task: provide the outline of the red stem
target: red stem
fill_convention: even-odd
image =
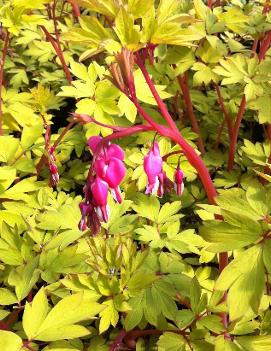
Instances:
[[[5,36],[3,49],[2,52],[2,56],[0,64],[0,136],[4,135],[3,134],[3,118],[2,101],[2,90],[4,74],[4,67],[8,49],[10,35],[8,31]]]
[[[63,53],[60,46],[60,43],[57,43],[57,42],[51,35],[44,26],[40,26],[43,31],[45,34],[48,41],[50,41],[50,42],[54,49],[56,53],[60,60],[63,70],[70,85],[72,81],[72,77],[67,65],[65,61]]]
[[[180,150],[176,150],[178,151],[174,151],[167,154],[162,157],[163,160],[165,161],[170,157],[174,155],[177,155],[182,153],[182,151]]]
[[[113,133],[107,136],[103,139],[103,142],[107,143],[108,142],[117,139],[132,135],[138,133],[147,131],[151,131],[155,130],[152,126],[146,125],[134,125],[136,126],[125,128],[124,130]]]
[[[127,333],[123,330],[121,330],[117,337],[115,339],[112,345],[110,346],[109,351],[117,351],[119,350],[124,338],[126,334]]]
[[[71,5],[72,6],[73,14],[75,18],[79,18],[81,14],[80,11],[80,9],[78,5],[74,3],[73,2],[72,0],[68,0],[68,1]]]
[[[211,10],[213,5],[212,0],[208,0],[208,6]]]
[[[60,40],[58,29],[56,14],[56,1],[58,0],[54,0],[52,7],[52,16],[54,25],[54,29],[55,39],[58,46],[61,51]]]
[[[222,133],[224,129],[226,123],[225,118],[224,118],[218,130],[217,136],[214,144],[214,148],[217,150],[219,144],[221,139]]]
[[[140,69],[148,85],[157,104],[160,110],[162,115],[169,126],[173,131],[178,131],[176,125],[168,111],[166,106],[160,97],[157,91],[151,78],[150,77],[148,72],[146,68],[144,60],[141,58],[139,52],[136,58],[136,62]]]
[[[198,138],[198,146],[201,153],[204,154],[205,152],[204,144],[201,136],[199,127],[196,116],[195,115],[191,98],[188,83],[188,76],[187,72],[182,76],[178,76],[177,78],[181,89],[183,94],[183,97],[187,111],[189,117],[194,131],[197,134]]]
[[[114,131],[120,131],[127,128],[128,127],[115,126],[102,123],[96,120],[91,116],[86,114],[81,114],[73,113],[74,118],[78,120],[79,121],[81,120],[83,123],[84,124],[93,122],[94,123],[102,127],[108,128]]]
[[[246,100],[245,95],[243,95],[239,108],[238,112],[234,126],[230,142],[229,154],[228,161],[228,171],[230,171],[233,169],[234,163],[234,157],[236,149],[237,144],[237,140],[241,123],[243,117],[245,112],[246,104]]]
[[[232,122],[228,113],[225,106],[223,98],[221,94],[221,91],[219,86],[215,83],[215,87],[218,97],[219,102],[224,116],[224,120],[227,124],[228,133],[229,137],[230,138],[232,134]]]

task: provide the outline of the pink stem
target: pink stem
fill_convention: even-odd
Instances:
[[[43,31],[45,34],[47,39],[51,44],[60,60],[63,70],[70,85],[72,81],[73,80],[71,74],[67,65],[65,61],[63,53],[59,45],[44,26],[40,26]]]

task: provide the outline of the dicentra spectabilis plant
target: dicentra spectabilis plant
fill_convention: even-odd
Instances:
[[[271,33],[270,0],[226,0],[0,0],[0,337],[0,351],[107,351],[129,350],[188,351],[271,351],[271,108]]]

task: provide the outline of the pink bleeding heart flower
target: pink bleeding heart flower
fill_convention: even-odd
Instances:
[[[123,150],[119,145],[115,144],[110,144],[107,149],[106,153],[106,157],[110,159],[110,158],[114,157],[121,160],[122,161],[124,160],[125,154]]]
[[[120,159],[113,157],[112,158],[107,161],[107,160],[101,158],[95,161],[95,168],[97,175],[101,178],[108,184],[111,189],[112,187],[112,195],[115,201],[119,202],[120,204],[122,200],[119,185],[122,181],[125,176],[126,170],[124,165]]]
[[[181,196],[184,190],[184,182],[183,184],[184,175],[183,171],[178,166],[175,172],[174,179],[175,183],[174,184],[174,188],[178,196]]]
[[[158,189],[159,185],[159,179],[158,177],[162,170],[162,162],[163,164],[162,158],[160,154],[159,146],[157,142],[154,142],[153,146],[152,148],[144,158],[144,160],[143,167],[148,179],[147,189],[146,190],[146,194],[151,194],[155,193]]]
[[[88,142],[88,145],[93,153],[95,153],[97,146],[102,139],[102,137],[100,136],[93,136],[89,138],[87,144]]]
[[[96,210],[99,219],[105,222],[108,222],[109,210],[109,206],[107,206],[108,190],[109,189],[108,185],[105,181],[98,177],[92,182],[91,186],[91,190]]]

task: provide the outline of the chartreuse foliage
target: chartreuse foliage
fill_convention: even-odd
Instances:
[[[271,190],[270,185],[271,59],[267,35],[271,29],[269,1],[217,1],[187,0],[0,0],[0,225],[0,351],[104,351],[108,350],[209,351],[271,351]],[[97,236],[92,236],[90,230],[80,231],[77,226],[81,216],[79,208],[91,160],[87,139],[94,135],[108,136],[112,131],[104,125],[127,127],[141,123],[141,117],[134,103],[112,83],[110,66],[124,47],[134,53],[146,47],[153,53],[146,65],[159,96],[163,99],[184,139],[196,150],[198,134],[189,120],[191,110],[177,81],[186,77],[194,114],[199,124],[206,151],[202,157],[209,170],[219,194],[214,205],[209,204],[195,169],[177,145],[165,137],[157,136],[151,131],[117,140],[125,151],[126,178],[121,185],[123,202],[117,205],[109,195],[110,217]],[[185,175],[185,189],[181,198],[172,192],[161,199],[144,194],[147,178],[143,168],[143,159],[155,137],[164,160],[163,168],[172,182],[178,162]],[[227,170],[227,154],[230,140],[225,125],[217,90],[219,89],[230,124],[234,124],[241,100],[245,98],[246,108],[239,135],[234,170]],[[133,76],[138,102],[156,123],[166,124],[158,111],[156,101],[139,67],[133,65]],[[57,187],[50,188],[48,162],[49,152],[48,143],[53,146],[60,180]],[[93,116],[95,123],[71,120],[70,112]],[[219,273],[219,253],[229,253],[229,264]],[[265,58],[260,57],[260,48],[267,45]]]

